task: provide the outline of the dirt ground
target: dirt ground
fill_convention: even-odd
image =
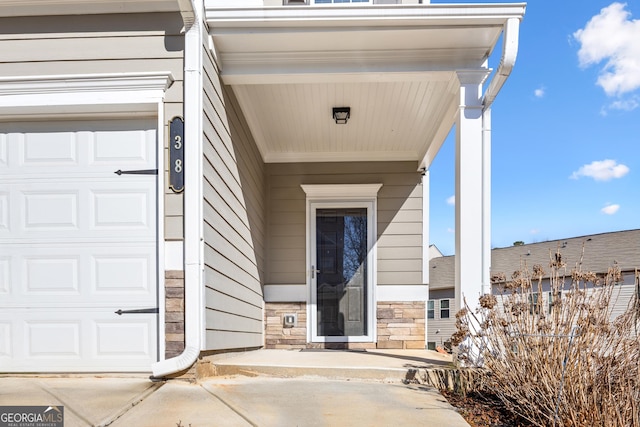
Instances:
[[[472,427],[532,427],[532,424],[518,417],[506,409],[499,400],[492,396],[473,393],[463,396],[454,393],[442,391],[442,393],[451,405],[457,408],[459,412]]]

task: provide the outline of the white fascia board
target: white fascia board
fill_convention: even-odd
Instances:
[[[378,21],[376,25],[410,24],[415,25],[503,25],[507,18],[522,18],[527,3],[499,4],[439,4],[417,5],[373,5],[357,6],[353,5],[343,6],[328,5],[273,7],[238,7],[230,2],[230,6],[221,5],[214,7],[207,5],[205,16],[213,31],[218,31],[225,27],[239,27],[250,23],[255,26],[276,27],[303,27],[313,23],[324,26],[343,26],[372,25],[372,21]]]

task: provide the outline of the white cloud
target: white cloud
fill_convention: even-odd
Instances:
[[[588,22],[584,28],[576,31],[573,35],[580,44],[578,55],[580,66],[586,67],[604,62],[599,74],[597,84],[601,86],[609,96],[622,95],[640,88],[640,20],[633,20],[629,11],[625,10],[626,4],[615,2],[604,8]]]
[[[616,213],[619,210],[620,206],[621,205],[615,204],[607,204],[603,209],[602,207],[601,212],[608,215],[612,215]]]
[[[633,97],[626,99],[620,99],[612,102],[606,106],[601,109],[601,115],[606,116],[609,111],[632,111],[640,106],[639,97]]]
[[[447,232],[450,233],[455,233],[455,229],[451,228],[447,228]]]
[[[455,195],[452,195],[446,199],[446,203],[449,205],[455,206]]]
[[[530,234],[534,235],[539,234],[540,230],[538,229],[532,229],[531,231],[530,229]]]
[[[616,178],[621,178],[629,172],[629,168],[623,164],[619,164],[614,160],[607,159],[600,161],[595,161],[590,164],[585,165],[581,167],[571,175],[570,179],[577,179],[582,176],[586,177],[590,177],[597,181],[607,181]]]
[[[540,87],[534,90],[534,96],[538,98],[543,98],[545,95],[545,91],[544,87]]]

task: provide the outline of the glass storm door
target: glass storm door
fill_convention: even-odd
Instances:
[[[315,335],[319,337],[360,337],[368,335],[368,284],[369,220],[366,206],[353,208],[315,208],[315,284],[314,288],[316,304]],[[329,339],[323,341],[345,341],[345,339]]]

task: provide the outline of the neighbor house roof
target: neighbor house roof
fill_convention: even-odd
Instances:
[[[559,250],[569,271],[582,263],[581,267],[582,271],[591,271],[597,273],[603,273],[616,262],[622,271],[629,271],[640,267],[640,229],[589,235],[493,249],[492,254],[491,273],[503,273],[509,278],[513,272],[525,266],[530,270],[537,264],[541,265],[548,275],[550,258]],[[430,290],[454,287],[455,256],[433,258],[430,262]]]

